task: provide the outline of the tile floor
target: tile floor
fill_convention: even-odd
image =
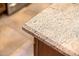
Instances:
[[[51,4],[47,4],[43,3],[44,4],[31,4],[28,6],[27,6],[19,11],[12,15],[8,16],[4,14],[1,16],[0,17],[0,55],[16,55],[14,56],[21,55],[29,55],[29,56],[33,55],[33,37],[29,34],[23,31],[22,28],[23,24],[28,21],[37,14],[49,6]]]

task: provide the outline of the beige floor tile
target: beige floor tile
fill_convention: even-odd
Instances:
[[[33,54],[33,50],[31,46],[31,48],[29,48],[31,41],[32,43],[33,37],[31,35],[23,31],[22,28],[23,24],[28,21],[34,16],[40,12],[44,9],[48,7],[50,4],[30,4],[29,6],[22,9],[16,13],[10,16],[4,15],[3,14],[0,18],[0,55],[29,55]],[[24,53],[22,52],[26,50],[31,50],[31,52],[29,51],[23,54]],[[28,48],[22,49],[26,46],[27,47],[28,45]],[[22,54],[20,54],[21,52]]]

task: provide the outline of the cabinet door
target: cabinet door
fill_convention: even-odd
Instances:
[[[60,53],[51,47],[50,47],[41,41],[35,38],[35,55],[40,56],[62,56],[64,55]]]

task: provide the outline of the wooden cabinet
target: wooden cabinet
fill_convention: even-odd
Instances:
[[[37,56],[62,56],[64,55],[60,53],[51,47],[50,47],[41,41],[36,38],[33,40],[35,41],[34,48],[34,52],[35,50],[34,55]]]
[[[4,3],[0,3],[0,14],[4,12],[6,9],[5,4]]]

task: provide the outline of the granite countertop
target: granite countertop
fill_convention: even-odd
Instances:
[[[43,11],[39,13],[39,14],[34,17],[23,26],[26,30],[41,38],[42,38],[43,41],[47,42],[47,44],[49,43],[51,47],[54,46],[59,50],[57,51],[62,51],[67,54],[70,55],[79,55],[79,5],[77,4],[53,4],[47,8]]]

